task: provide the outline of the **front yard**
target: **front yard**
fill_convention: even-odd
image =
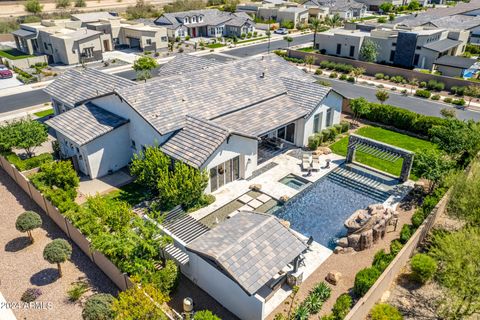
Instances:
[[[431,142],[378,127],[366,126],[355,131],[355,134],[376,140],[418,153],[424,150],[438,150],[437,146]],[[398,159],[394,162],[389,162],[365,153],[360,152],[356,152],[355,161],[359,162],[394,175],[400,175],[402,164],[402,159]],[[330,146],[331,150],[335,153],[344,156],[347,154],[348,136],[336,142]],[[418,180],[414,173],[411,173],[410,178],[413,180]]]
[[[16,49],[11,48],[13,49],[4,50],[0,50],[0,56],[3,57],[13,60],[17,60],[27,58],[34,57],[34,56],[26,54]]]

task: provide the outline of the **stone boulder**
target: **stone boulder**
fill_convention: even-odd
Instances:
[[[318,153],[320,154],[327,155],[332,153],[331,149],[327,147],[319,147],[317,150]]]
[[[345,248],[338,246],[337,245],[333,251],[335,254],[343,253],[343,249]]]
[[[339,246],[343,248],[345,248],[349,246],[348,239],[347,237],[342,237],[344,238],[340,238],[337,242],[337,246]]]
[[[348,242],[348,246],[353,248],[355,250],[359,250],[360,236],[359,234],[352,234],[347,237]]]
[[[249,190],[250,189],[254,191],[260,191],[262,187],[262,185],[260,184],[253,184],[249,186]]]
[[[290,198],[286,195],[283,195],[285,196],[281,196],[279,199],[279,202],[283,204],[287,202],[289,199]]]
[[[325,279],[328,282],[333,285],[337,285],[338,284],[340,280],[342,275],[340,272],[336,271],[332,271],[328,273]]]
[[[362,250],[368,249],[372,247],[373,243],[373,230],[369,229],[371,230],[364,231],[361,235],[360,238],[359,249]]]

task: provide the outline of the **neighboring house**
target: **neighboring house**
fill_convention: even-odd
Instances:
[[[268,20],[272,19],[277,22],[282,23],[288,21],[293,22],[295,28],[298,26],[307,24],[309,17],[309,9],[304,7],[280,7],[282,8],[274,7],[260,7],[258,10],[257,16],[264,20]]]
[[[302,254],[308,249],[305,242],[298,237],[296,233],[287,227],[274,215],[245,211],[241,211],[215,228],[204,233],[184,246],[189,260],[181,269],[184,274],[221,304],[241,319],[258,320],[266,318],[268,314],[267,304],[281,284],[279,272],[283,270],[283,280],[287,275],[302,277],[303,267],[299,266]]]
[[[476,65],[477,61],[474,59],[456,56],[442,56],[434,62],[433,71],[439,71],[442,75],[452,77],[461,77],[474,75],[478,71],[478,67]]]
[[[155,51],[168,46],[168,40],[165,28],[135,24],[126,23],[117,17],[105,12],[72,15],[72,20],[44,20],[39,23],[20,24],[20,29],[12,32],[18,50],[30,54],[44,54],[48,56],[50,63],[55,63],[69,65],[103,60],[103,52],[110,51],[118,47],[124,47],[137,48],[143,50]]]
[[[308,0],[303,2],[303,6],[310,8],[315,8],[313,7],[322,8],[328,8],[330,15],[338,14],[342,19],[347,20],[356,18],[360,18],[364,17],[367,11],[367,6],[359,1],[351,0]]]
[[[347,28],[340,28],[331,30],[317,34],[317,41],[315,45],[321,52],[331,55],[346,57],[358,60],[361,48],[365,39],[368,39],[377,44],[377,62],[389,64],[407,68],[411,68],[415,67],[425,69],[431,69],[435,60],[445,55],[459,55],[463,54],[468,38],[469,31],[459,31],[455,30],[451,31],[444,29],[435,29],[420,27],[408,30],[385,26],[366,31],[353,25],[348,25]]]
[[[206,9],[204,10],[196,10],[172,13],[165,13],[154,21],[155,25],[165,27],[169,38],[184,38],[188,36],[193,38],[198,37],[214,37],[214,38],[226,36],[231,37],[235,36],[239,37],[243,34],[247,34],[255,31],[255,24],[250,16],[243,12],[234,13],[226,12],[215,9]]]
[[[55,105],[59,102],[73,107],[88,103],[117,116],[116,123],[122,122],[120,118],[129,122],[119,127],[112,126],[108,133],[96,138],[81,146],[75,132],[81,133],[85,127],[82,121],[74,121],[78,115],[74,109],[58,115],[47,122],[65,141],[59,145],[72,145],[78,148],[78,152],[86,162],[83,173],[91,178],[99,177],[128,164],[130,158],[146,146],[159,145],[165,153],[194,167],[209,172],[210,178],[206,192],[212,192],[233,181],[250,177],[257,166],[259,158],[265,158],[261,146],[271,146],[272,140],[278,142],[278,147],[307,145],[310,135],[334,124],[339,123],[343,97],[331,89],[315,83],[315,79],[282,59],[274,56],[237,61],[214,65],[205,62],[205,58],[181,54],[164,66],[166,74],[155,80],[141,84],[119,82],[94,95],[100,84],[86,80],[94,75],[89,71],[81,75],[69,74],[61,76],[44,90],[52,96]],[[107,140],[113,141],[110,151],[91,149],[90,144],[100,145]],[[76,84],[71,78],[77,78],[78,88],[72,89]],[[185,70],[181,70],[184,65],[190,66]],[[92,110],[84,107],[83,112]],[[115,163],[108,159],[115,159]]]

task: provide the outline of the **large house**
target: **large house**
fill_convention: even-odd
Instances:
[[[203,10],[196,10],[172,13],[164,13],[154,21],[155,25],[166,27],[169,38],[184,38],[188,36],[193,38],[198,37],[214,37],[214,38],[226,36],[232,37],[233,36],[239,37],[243,34],[253,33],[255,30],[255,24],[252,18],[247,14],[242,12],[236,13],[225,12],[217,9],[207,9]]]
[[[268,156],[267,150],[281,150],[291,146],[306,146],[310,135],[334,124],[339,123],[343,97],[330,88],[316,84],[314,78],[276,56],[269,56],[214,65],[204,58],[181,54],[165,65],[166,75],[146,83],[138,84],[93,70],[79,71],[68,71],[44,89],[51,96],[56,116],[46,123],[56,131],[62,155],[72,159],[81,173],[92,178],[104,176],[127,165],[133,155],[148,146],[159,145],[163,151],[174,159],[210,173],[210,179],[206,192],[212,192],[233,181],[250,177],[257,166],[259,160]]]
[[[321,52],[326,54],[350,58],[358,60],[363,43],[367,39],[373,42],[377,45],[377,58],[376,62],[394,65],[407,68],[414,68],[431,69],[435,61],[439,58],[446,55],[457,56],[463,54],[469,35],[469,31],[421,27],[413,28],[398,28],[394,26],[386,26],[374,27],[351,24],[347,24],[345,28],[334,29],[317,34],[315,46]]]
[[[154,51],[168,47],[167,30],[161,27],[145,25],[141,23],[132,24],[122,20],[118,17],[106,12],[75,14],[70,19],[60,20],[43,20],[37,23],[26,23],[20,25],[20,29],[12,32],[17,49],[28,54],[47,55],[49,63],[53,63],[69,65],[102,60],[104,52],[110,51],[120,47],[136,48],[142,50]]]
[[[338,14],[341,19],[347,20],[352,19],[356,19],[364,17],[367,11],[367,5],[361,1],[349,0],[307,0],[302,4],[312,10],[311,8],[328,8],[330,15]]]

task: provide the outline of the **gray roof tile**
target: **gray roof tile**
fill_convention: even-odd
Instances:
[[[282,225],[280,221],[275,216],[259,213],[242,211],[212,230],[204,234],[187,245],[187,249],[209,259],[213,260],[221,269],[224,273],[238,283],[249,295],[253,295],[271,279],[277,273],[306,249],[306,245],[288,228]],[[235,259],[240,262],[231,263]],[[281,239],[278,245],[276,239]],[[254,247],[257,251],[249,249]]]
[[[72,106],[79,104],[92,99],[96,97],[111,93],[116,89],[135,86],[135,82],[113,75],[111,75],[95,69],[87,68],[86,70],[80,71],[72,69],[67,71],[60,76],[43,90],[55,99]]]
[[[452,48],[459,45],[461,41],[454,40],[446,38],[438,41],[432,42],[423,46],[425,48],[438,52],[443,52]]]
[[[199,70],[203,70],[212,67],[218,66],[221,62],[215,60],[193,55],[185,54],[179,54],[173,59],[164,65],[160,68],[158,73],[160,77],[166,77],[170,76],[183,74]]]
[[[72,109],[53,118],[45,122],[48,125],[72,141],[79,145],[83,145],[93,140],[98,137],[107,133],[128,122],[129,121],[94,105],[93,103],[86,103],[86,104]]]

